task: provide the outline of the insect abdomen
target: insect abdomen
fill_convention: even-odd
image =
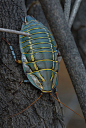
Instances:
[[[40,23],[29,16],[29,17],[26,18],[28,19],[25,26],[25,24],[22,25],[22,27],[21,31],[25,32],[29,32],[31,35],[30,37],[20,36],[20,46],[21,52],[23,56],[22,59],[23,63],[23,67],[24,71],[26,74],[28,78],[32,83],[32,84],[41,90],[45,91],[49,91],[56,86],[56,85],[58,81],[57,71],[58,67],[57,57],[55,43],[53,38],[49,30],[41,23]],[[26,56],[25,60],[26,59],[24,63],[24,56],[25,58]]]

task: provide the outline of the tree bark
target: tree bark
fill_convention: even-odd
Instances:
[[[27,79],[24,73],[21,65],[16,64],[14,60],[8,45],[3,39],[2,41],[2,37],[6,39],[13,47],[14,50],[18,60],[19,59],[20,59],[21,54],[20,53],[18,39],[18,35],[6,33],[2,33],[0,32],[0,57],[0,119],[0,127],[3,128],[58,128],[58,126],[63,120],[60,112],[58,110],[58,114],[56,111],[55,102],[49,94],[43,94],[43,96],[32,106],[24,112],[23,113],[18,115],[11,118],[3,119],[6,117],[17,113],[21,111],[31,104],[34,100],[38,98],[41,92],[39,90],[37,94],[37,89],[30,84],[31,83],[27,84],[23,83],[19,87],[19,82],[22,80]],[[22,16],[26,16],[26,11],[23,0],[1,0],[0,3],[0,27],[5,28],[17,30],[20,30],[22,22],[21,17]]]
[[[43,9],[44,12],[47,20],[50,26],[54,36],[59,48],[63,58],[68,71],[72,82],[76,93],[82,110],[83,114],[86,120],[86,71],[83,63],[79,53],[73,37],[68,26],[67,21],[66,23],[65,18],[60,4],[59,0],[53,0],[55,1],[51,0],[50,1],[48,0],[39,0]]]

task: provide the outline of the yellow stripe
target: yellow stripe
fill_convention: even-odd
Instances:
[[[32,45],[30,45],[30,50],[33,50]]]
[[[19,43],[23,43],[29,41],[29,39],[22,42]]]
[[[39,37],[35,38],[30,39],[32,40],[39,39],[48,38],[46,37]]]
[[[29,43],[31,46],[31,41],[29,39]]]
[[[32,62],[24,62],[24,64],[27,64],[36,62],[43,61],[41,62],[46,61],[52,61],[54,60],[47,59],[43,59],[45,60],[40,60]],[[57,64],[58,61],[53,61],[56,62]]]
[[[46,39],[49,39],[49,42],[51,42],[51,40],[54,41],[52,38],[49,38],[49,37],[37,37],[37,38],[33,38],[31,40],[35,40],[35,39],[43,39],[44,38],[45,39],[46,38]],[[24,31],[24,32],[27,32],[27,31]],[[21,37],[22,38],[26,36]],[[21,43],[23,43],[22,41]],[[24,41],[24,42],[26,42]],[[29,30],[28,30],[29,31]],[[26,40],[27,41],[27,40]]]
[[[54,69],[54,62],[53,62],[53,66],[52,69]],[[54,61],[54,52],[53,54],[53,61]]]
[[[51,40],[54,41],[54,40],[49,38],[49,42],[51,42]]]
[[[54,63],[53,61],[53,65],[52,69],[54,69]]]
[[[32,61],[34,61],[33,50],[31,56]],[[32,45],[30,45],[30,50],[32,50]],[[30,44],[33,42],[29,41]],[[31,37],[28,38],[31,39]]]
[[[45,90],[41,91],[44,93],[48,93],[52,92],[52,90],[48,91],[43,91]]]
[[[19,38],[24,38],[26,36],[22,36]]]
[[[39,29],[46,29],[48,32],[49,30],[43,27],[38,27],[40,28],[35,28],[24,31],[24,32],[28,32],[32,30]],[[52,40],[54,41],[53,38]],[[31,33],[30,32],[30,34],[31,34]]]
[[[45,48],[50,49],[50,47],[41,47],[39,48],[35,48],[32,50],[39,49],[47,49]]]
[[[52,44],[51,45],[51,46],[53,57],[53,64],[52,71],[54,68],[54,56]],[[49,37],[49,33],[47,32],[46,32],[49,40],[50,44],[52,39]],[[50,81],[54,80],[53,79],[53,71],[52,74]],[[46,28],[45,30],[46,31]]]
[[[39,71],[38,73],[43,82],[45,81],[45,80],[40,73]]]
[[[31,57],[32,61],[34,61],[34,56],[32,54]]]
[[[52,70],[54,70],[54,54],[52,46],[52,43],[51,45],[53,57],[53,63]],[[52,74],[50,81],[54,80],[53,79],[53,71]]]
[[[42,29],[44,27],[40,28],[36,28],[30,29],[26,31],[23,32],[28,32],[35,29]]]
[[[27,22],[26,26],[27,25],[33,21],[36,21],[37,23],[37,20],[31,20],[28,22]],[[22,29],[20,30],[22,30],[26,29],[24,28]]]
[[[37,66],[35,62],[34,61],[34,66],[35,68],[38,72],[39,77],[41,78],[44,83],[45,80],[40,73]]]
[[[41,39],[46,39],[44,38],[51,40],[49,41],[50,43],[52,39],[53,42],[54,40],[53,39],[46,37],[39,37],[35,38],[30,39],[32,40]]]
[[[46,34],[46,32],[37,32],[35,33],[31,33],[31,35],[39,34],[44,33]],[[49,30],[48,29],[48,31],[49,31]],[[51,34],[50,33],[50,35],[51,35]]]
[[[52,43],[42,42],[38,42],[40,43],[35,43],[31,45],[44,44],[50,44]],[[26,47],[31,46],[29,45],[27,45],[23,47],[20,49],[24,49]],[[28,42],[31,44],[31,41]],[[52,45],[55,47],[53,44]]]
[[[46,37],[39,37],[35,38],[33,38],[30,40],[42,39],[46,39],[44,38],[51,40],[49,41],[50,43],[52,39],[53,42],[54,40],[53,39]],[[26,40],[20,43],[23,43],[27,41],[29,41],[29,39],[27,40]]]
[[[38,32],[34,33],[29,33],[32,35],[39,34],[43,34],[41,33],[45,34],[44,33],[46,34],[46,32]],[[24,38],[26,36],[22,36],[19,38]],[[50,36],[53,35],[49,33]],[[49,30],[48,29],[48,31],[49,31]]]
[[[35,62],[34,65],[34,66],[37,71],[38,69],[38,68]]]
[[[52,74],[50,81],[52,81],[53,77],[53,71]]]
[[[38,24],[34,24],[32,25],[26,27],[26,28],[20,30],[24,30],[32,26],[40,25]],[[27,23],[26,25],[28,25]]]
[[[51,44],[51,48],[52,50],[52,46]]]
[[[50,49],[52,49],[50,47],[46,47],[34,48],[32,49],[32,46],[30,44],[30,50],[40,49],[47,49],[45,48]],[[20,49],[23,49],[27,47],[27,46],[23,47]]]
[[[32,21],[34,21],[38,24],[34,24],[20,30],[23,30],[29,27],[37,25],[40,25],[40,23],[36,20],[30,20],[29,23],[28,21],[26,25],[30,24]],[[45,26],[41,25],[42,26],[44,26],[42,27],[46,29]],[[47,30],[49,31],[48,28]]]
[[[44,51],[32,52],[34,53],[38,53],[45,52],[43,53],[47,52],[51,52],[52,54],[52,51],[48,51],[44,50]],[[33,54],[31,53],[26,53],[22,52],[22,54]],[[54,52],[56,52],[55,50]]]
[[[56,73],[59,73],[54,71],[55,70],[49,69],[40,69],[42,70],[34,71],[26,74],[30,74],[41,71],[52,71]]]
[[[39,48],[35,48],[32,50],[37,49],[47,49],[45,48],[50,49],[50,47],[41,47]]]
[[[30,46],[32,45],[28,45],[21,48],[22,49],[23,49],[29,46]]]
[[[33,21],[37,22],[37,23],[39,22],[35,19],[36,20],[29,20],[31,21],[27,22],[27,25]]]
[[[44,26],[42,27],[37,28],[39,27],[35,28],[34,28],[27,30],[30,31],[36,29],[44,29],[45,28],[48,32],[49,30],[44,27]],[[26,28],[20,30],[24,30],[28,28],[29,26]],[[23,31],[26,32],[28,31]],[[34,25],[33,24],[33,26],[34,26]],[[42,25],[41,24],[41,26],[42,26]]]
[[[29,38],[30,39],[31,39],[30,35]]]
[[[30,46],[31,51],[32,50],[31,58],[34,63],[34,65],[35,68],[38,72],[39,76],[42,80],[44,82],[45,81],[43,77],[41,75],[35,62],[34,62],[35,60],[33,54],[33,49],[31,44]],[[31,40],[31,36],[30,39]],[[31,42],[31,43],[32,43],[33,42]]]

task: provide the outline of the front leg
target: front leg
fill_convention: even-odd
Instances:
[[[2,39],[6,42],[8,43],[6,44],[8,44],[12,53],[14,59],[16,63],[22,64],[22,61],[17,59],[16,60],[16,56],[12,46],[11,46],[9,42],[7,42],[8,41],[3,38]]]
[[[8,43],[6,44],[8,44],[12,53],[14,59],[16,63],[21,64],[22,64],[22,61],[17,59],[16,60],[16,56],[12,46],[11,46],[9,42],[7,42],[7,40],[6,41],[3,37],[2,39],[6,42]],[[29,83],[31,81],[27,80],[24,80],[20,81],[19,85],[21,85],[23,83]]]
[[[20,81],[19,85],[21,85],[23,83],[29,83],[31,81],[27,80],[24,80]]]

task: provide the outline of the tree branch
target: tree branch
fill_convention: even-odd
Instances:
[[[72,25],[76,15],[79,8],[80,4],[82,0],[76,0],[71,13],[69,21],[69,27],[71,28]]]
[[[71,0],[65,0],[64,11],[65,18],[68,23],[70,12],[71,4]]]
[[[6,32],[14,34],[22,35],[26,36],[30,36],[30,34],[28,33],[23,32],[15,30],[10,29],[0,28],[1,33],[2,32]]]
[[[50,26],[55,39],[57,43],[62,56],[68,71],[72,82],[78,98],[81,108],[85,118],[86,120],[86,90],[85,92],[86,88],[86,71],[83,63],[77,48],[76,44],[68,26],[63,13],[59,0],[53,0],[55,1],[51,0],[50,1],[48,0],[39,0],[40,2],[46,17]]]

